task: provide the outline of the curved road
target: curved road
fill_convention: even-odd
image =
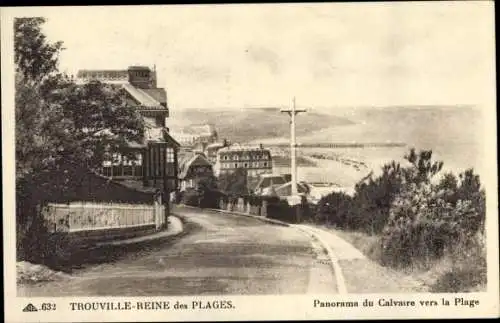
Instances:
[[[309,237],[295,228],[268,224],[252,218],[192,209],[176,208],[174,212],[184,218],[186,235],[153,245],[144,245],[138,250],[117,250],[120,255],[108,254],[100,264],[90,264],[72,271],[68,278],[56,281],[24,286],[19,288],[19,296],[159,296],[174,295],[273,294],[336,293],[335,279],[332,274],[332,270],[321,248],[314,244]]]

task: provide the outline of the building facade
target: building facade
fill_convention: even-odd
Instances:
[[[222,148],[217,151],[217,154],[215,166],[215,172],[216,176],[220,176],[222,174],[226,174],[234,172],[237,169],[241,168],[245,169],[249,177],[257,177],[261,174],[272,173],[272,158],[270,150],[265,148],[261,145],[257,146],[242,146],[237,144]]]
[[[175,129],[171,131],[171,135],[184,147],[193,147],[197,146],[203,148],[210,144],[217,142],[218,138],[218,135],[214,125],[208,124],[203,124],[201,125],[192,125],[185,127],[181,129]]]
[[[127,158],[124,152],[117,152],[104,162],[100,171],[102,175],[119,180],[141,181],[144,186],[168,187],[173,190],[177,188],[177,176],[178,166],[177,155],[180,145],[169,133],[166,121],[169,115],[169,108],[167,102],[167,95],[164,88],[158,88],[156,70],[141,66],[132,66],[125,70],[80,70],[77,75],[77,83],[84,83],[94,80],[113,85],[117,90],[124,89],[126,102],[136,108],[143,119],[145,127],[144,136],[144,141],[139,143],[135,142],[128,142],[127,155],[131,154],[136,158]],[[164,186],[163,180],[167,181]]]
[[[223,142],[218,142],[207,145],[204,150],[208,160],[213,164],[215,165],[217,161],[217,155],[219,150],[223,148],[227,147],[231,144],[226,140],[221,141]]]
[[[206,178],[214,176],[213,166],[207,159],[204,154],[200,152],[197,152],[188,156],[187,156],[181,161],[179,171],[179,188],[180,192],[190,189],[195,189],[195,190],[199,188],[199,182]]]

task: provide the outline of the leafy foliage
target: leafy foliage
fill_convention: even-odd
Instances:
[[[352,198],[344,194],[333,193],[324,197],[319,203],[317,219],[324,219],[327,223],[331,223],[343,228],[359,230],[372,234],[379,234],[388,222],[389,214],[394,200],[407,183],[428,183],[441,170],[443,163],[432,160],[432,151],[422,151],[417,154],[413,148],[405,157],[408,162],[409,166],[404,167],[394,161],[386,164],[382,167],[382,173],[376,177],[371,174],[355,185],[355,193]]]
[[[405,157],[409,165],[404,167],[394,162],[385,165],[380,176],[374,178],[370,176],[357,184],[353,198],[341,193],[333,193],[323,198],[319,203],[315,217],[316,222],[331,224],[341,228],[369,233],[377,238],[371,249],[376,251],[375,258],[383,264],[395,267],[406,267],[416,264],[428,266],[438,259],[450,258],[452,262],[449,271],[441,275],[432,288],[438,291],[462,291],[474,285],[486,283],[486,257],[484,237],[485,223],[485,193],[481,186],[479,177],[471,168],[457,175],[446,173],[438,180],[434,180],[441,170],[444,163],[437,161],[432,161],[432,151],[422,151],[418,154],[412,149]],[[475,266],[469,265],[472,260]]]
[[[57,72],[58,62],[58,57],[62,49],[63,42],[51,43],[47,41],[46,36],[41,32],[41,27],[47,20],[41,17],[31,17],[29,18],[16,18],[14,22],[14,41],[16,72],[20,74],[23,80],[33,83],[39,83],[53,73]]]
[[[200,205],[200,201],[201,197],[198,191],[191,189],[187,189],[189,190],[186,190],[182,193],[181,202],[186,205],[199,207]]]
[[[484,228],[485,210],[484,206],[485,196],[479,185],[479,179],[470,169],[459,175],[459,183],[449,175],[445,176],[438,184],[415,184],[407,185],[394,201],[390,211],[389,221],[384,230],[381,241],[384,252],[383,262],[393,265],[407,265],[417,260],[426,260],[435,259],[443,256],[445,251],[469,244],[480,229]],[[442,187],[456,185],[454,189],[443,190]]]
[[[16,196],[18,224],[18,233],[30,239],[42,241],[43,221],[36,209],[52,196],[58,196],[78,184],[70,172],[64,169],[65,165],[72,164],[88,169],[99,167],[104,159],[114,152],[121,151],[127,146],[127,142],[143,140],[143,125],[142,120],[135,109],[127,104],[123,92],[116,88],[96,82],[81,85],[75,84],[71,78],[58,72],[58,57],[62,49],[62,42],[50,43],[41,30],[45,18],[17,18],[14,23],[15,33],[14,43],[16,68],[15,102],[16,158]],[[33,254],[37,251],[29,247]],[[30,245],[25,240],[24,245]]]
[[[200,200],[198,206],[206,208],[217,208],[219,205],[219,201],[222,195],[222,194],[218,189],[217,183],[217,179],[213,176],[208,176],[201,179],[198,183],[198,192],[200,196]]]
[[[236,196],[243,196],[248,194],[247,179],[247,173],[245,169],[240,168],[229,174],[222,174],[219,176],[218,185],[220,189],[224,192],[229,195]]]

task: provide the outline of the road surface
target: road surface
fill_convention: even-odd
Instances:
[[[184,218],[186,234],[173,240],[154,245],[143,245],[140,250],[130,250],[116,249],[112,253],[101,255],[101,261],[87,264],[83,261],[81,268],[73,269],[68,278],[34,285],[23,285],[18,288],[18,296],[158,296],[181,295],[220,295],[225,294],[252,295],[265,294],[272,295],[313,293],[317,294],[337,292],[334,275],[323,250],[306,235],[295,228],[269,224],[255,219],[240,216],[203,211],[194,209],[176,208],[175,212]]]

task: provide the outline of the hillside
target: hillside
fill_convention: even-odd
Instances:
[[[339,156],[360,161],[378,169],[381,164],[391,160],[401,160],[410,146],[419,149],[432,149],[435,157],[445,162],[445,169],[457,171],[473,166],[479,174],[487,174],[484,168],[485,152],[483,143],[484,133],[484,114],[480,107],[455,106],[436,106],[414,107],[404,107],[368,108],[364,107],[352,108],[329,108],[311,110],[297,118],[297,141],[302,144],[329,143],[383,143],[392,142],[405,143],[406,147],[381,147],[374,149],[366,149],[351,147],[330,149],[320,148],[300,149],[303,153],[310,155],[314,154]],[[174,111],[169,121],[170,125],[177,127],[193,124],[210,123],[215,125],[220,137],[242,142],[262,143],[266,145],[289,144],[289,117],[280,113],[277,108],[255,109],[221,110],[196,110]]]
[[[257,140],[262,138],[279,137],[289,137],[290,132],[288,116],[280,112],[278,108],[250,108],[246,109],[235,109],[231,110],[225,109],[187,109],[179,111],[173,111],[169,119],[169,125],[172,130],[182,129],[187,126],[195,124],[213,124],[216,128],[220,138],[226,138],[234,142],[238,142],[242,143]],[[299,124],[297,131],[298,136],[307,134],[320,129],[353,124],[352,121],[345,117],[341,117],[315,112],[309,112],[300,115]]]

